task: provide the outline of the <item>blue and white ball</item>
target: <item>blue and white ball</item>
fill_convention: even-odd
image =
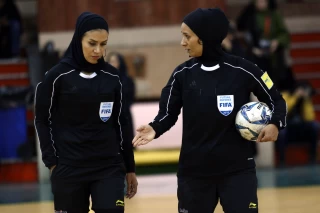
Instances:
[[[260,102],[249,102],[241,107],[239,111],[236,116],[235,122],[236,128],[244,139],[251,141],[256,141],[257,138],[262,129],[268,124],[271,119],[272,113],[268,106],[264,103]]]

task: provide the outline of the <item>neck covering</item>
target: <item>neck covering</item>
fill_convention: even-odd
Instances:
[[[82,45],[82,39],[85,33],[91,30],[102,29],[109,31],[108,27],[108,23],[104,19],[104,18],[96,14],[88,12],[84,12],[78,17],[74,34],[70,44],[66,51],[64,56],[61,61],[61,63],[65,63],[70,65],[79,71],[95,72],[105,68],[106,66],[103,57],[99,59],[97,64],[92,64],[88,62],[85,58],[83,54]]]
[[[223,54],[221,44],[223,40],[227,35],[229,27],[229,21],[225,15],[220,9],[216,8],[202,9],[204,8],[198,8],[184,17],[183,22],[201,39],[203,47],[203,51],[201,56],[196,58],[201,62],[206,65],[211,66],[215,64],[219,61]]]

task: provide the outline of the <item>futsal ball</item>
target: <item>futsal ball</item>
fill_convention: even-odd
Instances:
[[[260,102],[249,102],[241,107],[236,116],[235,123],[236,128],[242,137],[247,140],[252,141],[256,141],[261,130],[268,124],[271,119],[271,111],[268,106],[264,103]]]

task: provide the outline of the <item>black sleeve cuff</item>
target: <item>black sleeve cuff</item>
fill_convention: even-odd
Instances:
[[[49,169],[53,166],[57,165],[58,163],[58,158],[54,156],[50,157],[48,157],[44,158],[43,156],[43,161],[46,167]]]
[[[133,150],[129,150],[131,151],[129,152],[124,153],[124,161],[126,169],[126,173],[131,173],[135,172],[135,162],[134,157]]]
[[[271,120],[269,123],[270,124],[274,124],[278,129],[279,131],[281,129],[280,125],[280,121]]]
[[[154,130],[156,132],[155,139],[159,137],[160,137],[161,133],[160,135],[160,125],[154,122],[150,122],[149,124]]]

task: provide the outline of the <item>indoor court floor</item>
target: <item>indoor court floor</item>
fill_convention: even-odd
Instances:
[[[304,166],[302,167],[297,167],[281,169],[258,169],[257,174],[259,181],[259,188],[258,192],[259,200],[259,213],[320,213],[320,166]],[[166,174],[164,175],[150,175],[138,176],[139,186],[137,196],[130,200],[126,200],[126,213],[164,213],[173,213],[178,212],[177,205],[176,191],[177,187],[175,174]],[[0,213],[47,213],[54,212],[51,192],[49,183],[43,184],[30,184],[0,184]],[[222,209],[219,204],[216,209],[215,213],[223,213]]]

